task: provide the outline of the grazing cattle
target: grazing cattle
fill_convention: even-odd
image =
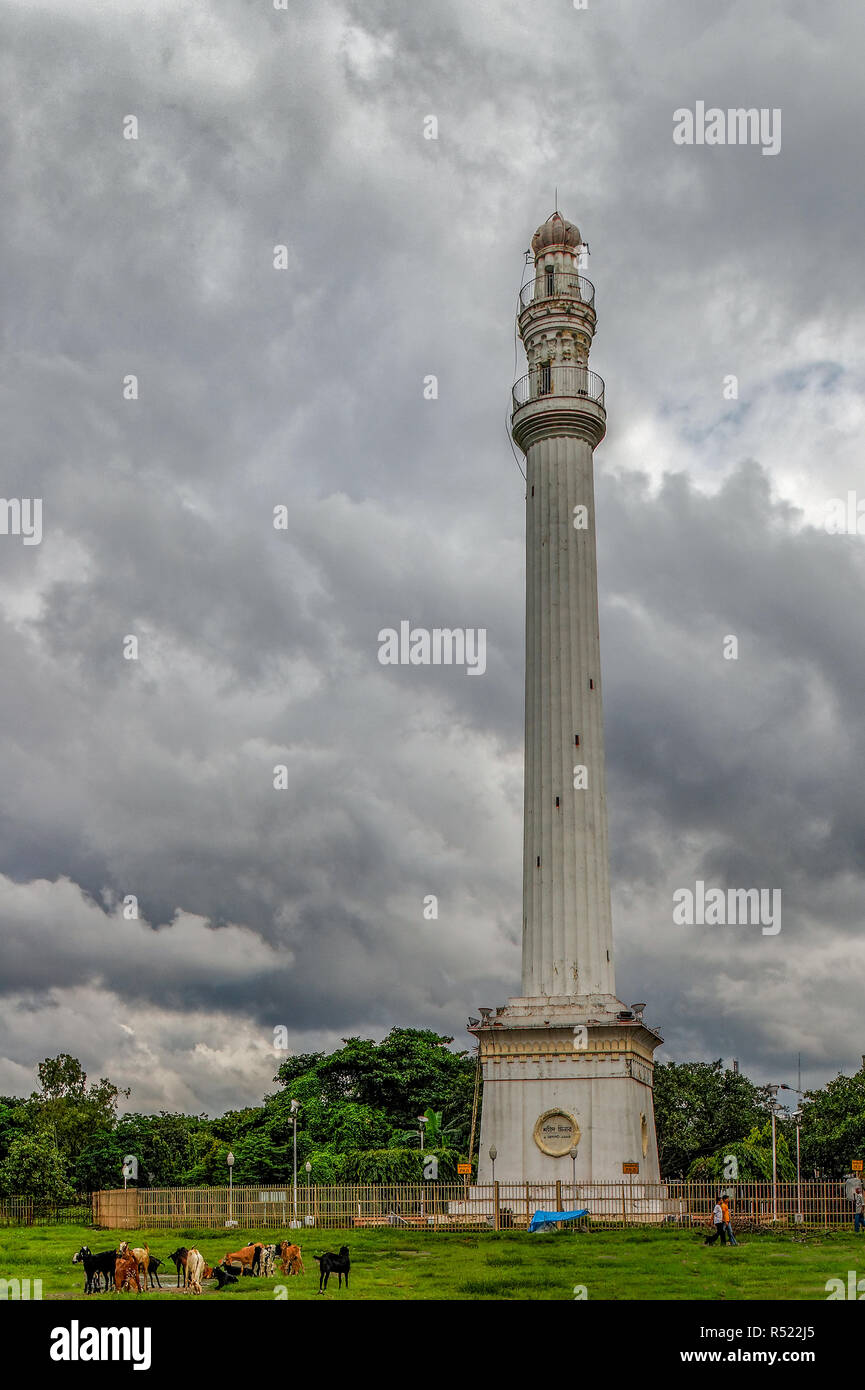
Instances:
[[[328,1252],[321,1256],[314,1256],[320,1266],[320,1275],[319,1292],[326,1291],[328,1280],[332,1273],[338,1273],[338,1287],[341,1288],[342,1276],[345,1276],[346,1285],[348,1289],[350,1265],[349,1250],[347,1246],[343,1246],[338,1253]]]
[[[142,1292],[138,1269],[138,1262],[133,1252],[128,1250],[123,1254],[117,1256],[114,1275],[115,1290],[119,1292],[130,1288],[133,1281],[138,1294]]]
[[[202,1294],[201,1280],[207,1267],[203,1257],[195,1247],[188,1249],[186,1263],[186,1272],[187,1286],[191,1289],[193,1294]]]
[[[237,1276],[220,1265],[217,1265],[212,1271],[217,1283],[218,1289],[221,1290],[225,1287],[234,1284],[238,1284]]]
[[[159,1276],[158,1271],[163,1261],[151,1254],[149,1256],[148,1268],[150,1287],[154,1287],[162,1288]]]
[[[276,1249],[281,1258],[283,1275],[299,1275],[304,1269],[300,1246],[284,1240]]]
[[[185,1286],[186,1280],[186,1271],[188,1252],[187,1247],[179,1247],[176,1251],[171,1253],[168,1258],[175,1266],[177,1278],[176,1279],[176,1287]]]
[[[108,1289],[110,1280],[114,1275],[117,1254],[116,1250],[106,1251],[93,1256],[88,1246],[82,1246],[72,1259],[72,1263],[83,1263],[85,1271],[85,1282],[84,1289],[85,1293],[100,1292],[102,1275],[105,1280],[105,1289]]]

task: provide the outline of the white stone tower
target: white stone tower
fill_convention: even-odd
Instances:
[[[526,671],[522,994],[472,1028],[480,1046],[484,1084],[478,1180],[491,1177],[490,1146],[496,1147],[495,1176],[502,1181],[571,1179],[571,1148],[577,1149],[576,1174],[581,1182],[621,1179],[624,1164],[638,1164],[641,1180],[659,1180],[652,1098],[653,1054],[662,1037],[642,1022],[642,1005],[627,1006],[616,998],[613,961],[598,608],[593,471],[593,451],[605,434],[604,383],[587,365],[596,325],[593,285],[577,273],[582,245],[579,229],[555,212],[533,236],[534,274],[519,294],[518,325],[530,368],[513,389],[512,435],[526,457]]]

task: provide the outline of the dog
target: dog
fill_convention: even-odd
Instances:
[[[338,1276],[338,1287],[341,1288],[343,1274],[345,1278],[347,1289],[349,1284],[350,1260],[348,1246],[343,1246],[337,1254],[327,1252],[321,1256],[314,1256],[320,1267],[319,1293],[324,1292],[331,1274],[336,1272]]]

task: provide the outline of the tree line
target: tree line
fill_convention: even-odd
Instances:
[[[297,1102],[297,1158],[302,1182],[307,1161],[314,1184],[422,1181],[425,1156],[435,1155],[439,1179],[456,1180],[458,1163],[468,1160],[476,1064],[473,1054],[451,1049],[452,1039],[428,1030],[394,1028],[381,1043],[354,1037],[334,1051],[287,1056],[274,1075],[275,1089],[259,1104],[214,1117],[165,1112],[146,1114],[120,1110],[131,1094],[105,1077],[90,1083],[78,1059],[63,1053],[38,1064],[38,1089],[28,1097],[0,1097],[0,1197],[19,1195],[59,1203],[77,1194],[121,1185],[124,1159],[134,1157],[139,1187],[225,1185],[228,1177],[227,1154],[234,1153],[233,1181],[240,1185],[285,1184],[293,1163],[293,1101]],[[656,1066],[654,1099],[661,1171],[665,1178],[690,1177],[718,1180],[732,1176],[730,1159],[741,1180],[771,1180],[771,1091],[717,1062],[666,1063]],[[802,1099],[801,1156],[803,1177],[842,1177],[856,1157],[865,1157],[865,1070],[850,1076],[841,1074]],[[787,1110],[777,1110],[778,1178],[795,1179],[796,1128]]]

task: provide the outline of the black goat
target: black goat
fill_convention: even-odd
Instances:
[[[84,1289],[85,1293],[101,1292],[101,1276],[105,1277],[105,1289],[107,1290],[114,1277],[117,1254],[115,1250],[107,1251],[94,1255],[87,1246],[82,1246],[72,1259],[72,1263],[83,1263],[85,1272],[85,1282]]]
[[[229,1285],[237,1283],[237,1276],[221,1265],[216,1265],[213,1269],[213,1275],[216,1280],[219,1291]]]
[[[321,1256],[314,1256],[320,1267],[320,1277],[319,1292],[326,1291],[328,1280],[332,1273],[338,1273],[338,1287],[341,1287],[343,1274],[345,1276],[346,1288],[348,1288],[350,1267],[349,1249],[344,1245],[337,1254],[327,1252]]]

